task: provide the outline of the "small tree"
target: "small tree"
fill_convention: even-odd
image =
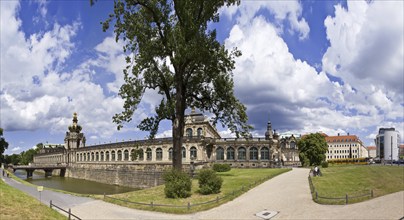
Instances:
[[[4,129],[0,128],[0,162],[4,161],[3,156],[4,151],[8,148],[8,142],[6,142],[5,138],[3,136],[3,130]]]
[[[322,134],[318,133],[313,133],[315,134],[310,134],[302,137],[298,142],[299,152],[300,150],[299,157],[300,161],[302,162],[303,166],[321,165],[322,162],[325,161],[326,155],[325,155],[327,151],[328,147],[327,143],[324,136]]]
[[[223,182],[222,178],[218,176],[214,170],[208,169],[202,169],[204,170],[200,170],[198,174],[199,192],[204,195],[210,194],[214,194],[219,193]]]
[[[175,170],[177,169],[171,169],[173,170],[166,171],[164,174],[165,187],[164,190],[166,197],[171,198],[186,198],[190,196],[191,194],[192,181],[189,175],[181,171]]]

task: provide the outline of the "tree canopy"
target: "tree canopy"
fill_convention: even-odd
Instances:
[[[328,149],[328,145],[323,135],[319,133],[314,133],[302,137],[298,142],[299,154],[299,158],[303,165],[304,166],[320,165],[324,160],[325,162],[326,155],[325,155]]]
[[[0,128],[0,158],[2,162],[3,158],[3,154],[8,147],[9,144],[8,143],[3,136],[3,128]]]
[[[113,23],[117,41],[122,40],[124,44],[124,52],[129,55],[125,58],[127,65],[123,72],[125,83],[121,86],[119,94],[124,100],[123,112],[115,115],[112,120],[118,124],[119,130],[125,122],[130,122],[146,90],[150,89],[158,92],[162,97],[160,103],[156,108],[153,116],[145,118],[138,126],[141,130],[150,131],[150,138],[154,138],[158,131],[159,123],[163,120],[171,120],[173,135],[173,164],[175,169],[181,169],[182,164],[181,150],[183,134],[185,110],[191,106],[205,112],[213,113],[213,124],[220,122],[237,135],[247,136],[251,128],[247,123],[246,107],[235,97],[233,90],[234,86],[232,72],[235,63],[234,58],[241,55],[240,51],[234,48],[230,51],[218,42],[216,38],[216,30],[208,29],[208,23],[219,21],[218,9],[224,6],[239,4],[239,0],[197,0],[193,1],[173,0],[115,0],[114,5],[114,11],[102,25],[105,32]]]

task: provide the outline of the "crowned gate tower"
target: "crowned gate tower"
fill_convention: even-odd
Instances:
[[[82,127],[78,124],[77,113],[74,113],[73,116],[73,124],[68,127],[69,132],[66,132],[66,135],[64,140],[66,149],[69,150],[77,149],[85,146],[85,143],[86,139],[83,133],[81,133]]]

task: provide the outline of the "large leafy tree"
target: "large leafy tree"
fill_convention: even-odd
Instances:
[[[207,28],[209,23],[219,21],[218,9],[225,5],[239,4],[239,0],[128,0],[124,1],[116,0],[114,4],[114,11],[103,24],[104,32],[113,23],[116,36],[116,41],[121,40],[125,43],[124,52],[131,55],[126,56],[127,67],[123,70],[125,82],[121,87],[119,94],[124,100],[124,111],[114,116],[112,120],[118,124],[118,130],[122,127],[123,123],[131,121],[134,113],[146,90],[149,89],[156,90],[162,97],[160,104],[156,107],[154,115],[143,120],[138,126],[141,130],[150,131],[150,138],[154,137],[162,120],[172,120],[173,150],[173,166],[177,169],[182,169],[181,149],[185,123],[184,118],[185,110],[189,107],[194,107],[204,112],[210,112],[214,114],[213,120],[214,126],[219,121],[237,135],[246,136],[251,128],[247,123],[246,107],[235,97],[233,90],[234,86],[231,72],[234,68],[234,58],[242,54],[234,47],[230,52],[216,40],[216,31]]]
[[[3,155],[4,151],[8,148],[8,143],[3,136],[3,128],[0,128],[0,162],[4,161],[3,160]]]
[[[323,135],[319,133],[314,133],[302,137],[298,142],[299,154],[299,158],[301,162],[302,162],[304,166],[320,165],[323,161],[325,161],[327,149],[328,149],[328,145]]]

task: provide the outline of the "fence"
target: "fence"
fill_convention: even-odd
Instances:
[[[50,200],[50,208],[55,207],[60,210],[68,214],[68,219],[71,220],[72,216],[76,219],[79,220],[81,220],[81,218],[80,218],[72,213],[71,214],[71,210],[69,207],[68,211],[67,211],[56,205],[52,203],[52,200]]]
[[[331,198],[333,197],[328,197],[320,196],[313,185],[311,177],[310,176],[308,177],[309,181],[310,189],[312,196],[317,203],[320,200],[318,199],[333,200],[345,200],[345,204],[348,204],[350,200],[354,199],[359,198],[370,196],[372,199],[373,197],[373,189],[372,189],[367,193],[362,194],[360,195],[352,196],[352,195],[350,196],[347,194],[346,193],[344,197],[337,197]]]
[[[237,193],[240,193],[246,190],[248,190],[257,185],[265,181],[271,177],[269,175],[267,178],[263,178],[257,181],[255,181],[246,186],[242,186],[241,188],[237,190],[233,190],[232,193],[230,193],[221,197],[217,196],[215,199],[200,203],[196,203],[192,204],[189,202],[185,205],[175,205],[161,204],[157,204],[152,201],[150,203],[136,202],[130,201],[123,199],[116,198],[108,196],[104,193],[104,201],[107,197],[108,199],[117,200],[123,202],[139,205],[148,206],[152,208],[155,207],[160,207],[181,208],[187,208],[188,212],[193,207],[204,205],[212,203],[218,203],[222,200],[228,197],[235,197]]]

